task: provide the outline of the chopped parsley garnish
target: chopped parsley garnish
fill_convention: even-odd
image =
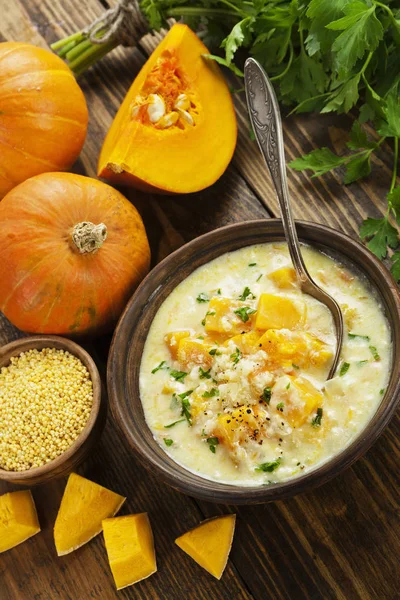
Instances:
[[[286,387],[285,389],[287,390],[290,389],[291,382],[289,382]]]
[[[187,372],[179,371],[175,370],[171,370],[169,375],[177,381],[183,382],[185,378],[188,374]]]
[[[339,375],[341,377],[345,375],[348,371],[350,367],[350,364],[347,362],[343,362],[340,368]]]
[[[297,370],[301,369],[300,368],[299,366],[293,363],[292,362],[292,367]]]
[[[260,281],[261,277],[262,279],[263,274],[260,274],[256,280],[256,282]]]
[[[187,419],[180,419],[176,421],[167,425],[164,425],[164,428],[170,428],[174,426],[179,423],[183,422]]]
[[[177,395],[182,399],[184,399],[188,397],[188,396],[195,390],[192,389],[188,390],[180,394]]]
[[[218,288],[217,293],[217,295],[221,295],[221,290],[222,289]]]
[[[244,301],[248,298],[253,298],[253,300],[256,296],[251,292],[250,288],[246,286],[241,294],[238,299],[242,301]]]
[[[151,372],[153,374],[160,370],[168,370],[169,368],[167,364],[166,365],[166,361],[162,361],[158,366],[154,368]]]
[[[281,403],[278,403],[276,407],[278,411],[283,412],[284,407],[284,403],[283,402],[279,402]]]
[[[210,437],[206,440],[209,447],[210,451],[215,454],[216,450],[216,446],[219,445],[219,441],[218,437]]]
[[[244,306],[234,310],[234,312],[243,322],[247,322],[249,319],[249,315],[256,313],[256,310],[248,306]]]
[[[189,426],[193,425],[192,424],[190,408],[190,402],[188,398],[183,398],[182,401],[182,408],[181,415],[185,417],[185,418],[188,422]]]
[[[268,404],[270,403],[272,393],[272,389],[271,387],[267,387],[265,388],[264,389],[261,398],[264,401]]]
[[[357,339],[364,340],[368,342],[370,341],[370,337],[366,335],[362,335],[350,333],[348,333],[348,338],[351,339]]]
[[[203,395],[201,396],[204,398],[211,398],[219,395],[220,392],[219,392],[218,388],[213,388],[209,391],[205,391]]]
[[[360,366],[367,364],[370,361],[366,360],[361,360],[360,362],[359,360],[357,364]]]
[[[323,415],[323,407],[322,409],[321,407],[317,409],[317,413],[315,417],[312,419],[311,424],[313,427],[317,427],[321,426],[321,422]]]
[[[383,387],[381,390],[380,388],[379,394],[382,395],[385,393],[385,389]]]
[[[199,367],[199,375],[200,379],[211,379],[210,370],[211,372],[211,366],[209,370],[205,370],[201,367]]]
[[[221,355],[221,352],[216,348],[214,348],[209,351],[209,354],[212,356],[218,355],[217,356]]]
[[[257,263],[253,262],[255,263],[249,263],[248,265],[249,267],[253,267],[257,265]]]
[[[171,439],[164,438],[164,442],[168,447],[172,445],[173,444],[173,440]]]
[[[268,462],[262,463],[255,468],[256,471],[261,472],[259,471],[266,472],[272,472],[277,469],[280,465],[281,461],[280,457],[275,460],[270,462]]]
[[[207,311],[207,312],[204,318],[201,323],[204,327],[206,323],[206,321],[207,316],[215,315],[216,313],[215,311],[211,310],[212,311]]]
[[[236,346],[236,348],[235,352],[230,355],[231,360],[232,360],[234,365],[236,365],[239,361],[242,355],[240,350]]]
[[[199,293],[196,299],[198,303],[204,303],[209,302],[209,297],[204,293]]]
[[[373,357],[375,361],[379,361],[380,360],[380,356],[378,352],[376,347],[371,345],[370,344],[369,348]]]

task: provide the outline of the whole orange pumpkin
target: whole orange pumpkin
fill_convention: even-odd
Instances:
[[[15,326],[27,332],[75,335],[100,333],[110,328],[116,321],[133,291],[149,270],[150,252],[144,225],[135,207],[120,193],[106,184],[90,178],[68,173],[45,173],[32,178],[22,183],[9,192],[0,203],[0,309]]]
[[[30,177],[45,172],[63,170],[67,170],[77,158],[85,141],[88,119],[88,112],[84,96],[71,71],[60,58],[48,51],[30,44],[15,42],[0,43],[0,199],[16,185]]]

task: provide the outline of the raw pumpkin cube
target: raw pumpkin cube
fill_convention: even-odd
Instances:
[[[273,281],[278,288],[285,289],[293,288],[297,287],[297,278],[296,273],[294,269],[290,267],[283,267],[279,269],[269,274],[268,273],[268,278]]]
[[[285,417],[292,427],[298,427],[304,423],[317,408],[322,406],[324,400],[323,395],[308,379],[301,377],[291,378],[291,382],[288,396],[288,401],[284,403],[285,407],[284,412]]]
[[[182,338],[179,343],[177,355],[178,360],[182,368],[189,368],[198,365],[208,368],[212,365],[212,357],[209,353],[211,346],[205,343],[201,340],[195,340],[187,338]]]
[[[246,306],[245,304],[222,297],[214,297],[210,299],[208,314],[205,318],[205,330],[209,333],[217,333],[232,336],[240,334],[244,331],[248,331],[251,327],[254,320],[254,315],[250,314],[248,320],[244,322],[233,312],[238,308]]]
[[[0,553],[8,550],[18,545],[39,532],[40,532],[40,527],[32,494],[29,490],[25,490],[3,494],[0,498]]]
[[[261,336],[261,332],[256,331],[252,331],[247,333],[237,335],[225,341],[224,345],[226,345],[231,341],[233,342],[234,346],[238,348],[242,354],[253,354],[259,350],[259,340]]]
[[[147,513],[130,515],[107,519],[102,522],[105,542],[109,562],[115,583],[118,590],[134,584],[148,577],[157,571],[153,537],[150,523]]]
[[[200,525],[177,538],[175,542],[179,547],[212,575],[220,580],[226,566],[232,544],[235,526],[236,515],[230,514],[203,521]]]
[[[256,321],[255,325],[257,329],[263,330],[274,329],[294,329],[300,325],[304,320],[305,314],[305,305],[303,304],[301,308],[290,299],[286,297],[278,296],[271,294],[261,294],[256,315]]]
[[[61,556],[70,553],[85,544],[101,532],[103,520],[116,514],[122,505],[126,498],[115,493],[75,473],[70,473],[54,527],[54,537],[57,554]]]
[[[175,360],[178,358],[178,348],[180,340],[186,338],[190,337],[191,332],[186,330],[178,331],[168,333],[163,337],[166,343],[170,352],[172,359]]]

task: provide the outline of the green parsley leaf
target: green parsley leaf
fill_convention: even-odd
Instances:
[[[400,137],[400,102],[396,91],[396,94],[390,94],[387,99],[386,108],[385,112],[386,122],[382,123],[378,131],[381,135],[389,137]]]
[[[347,362],[343,362],[340,368],[339,375],[341,377],[345,375],[348,371],[350,367],[350,364]]]
[[[256,309],[254,309],[248,306],[244,306],[234,310],[234,312],[243,322],[247,322],[249,319],[249,315],[256,313]]]
[[[385,389],[383,387],[381,390],[380,388],[379,394],[382,395],[385,393]]]
[[[215,454],[216,452],[216,446],[219,445],[219,441],[218,437],[208,437],[206,441],[209,446],[210,451]]]
[[[174,370],[171,370],[169,375],[177,381],[184,382],[185,377],[189,374],[186,372]]]
[[[277,404],[276,409],[281,412],[283,412],[284,408],[284,404],[285,403],[281,402]]]
[[[251,30],[251,26],[254,20],[253,17],[246,17],[235,25],[228,36],[222,41],[221,47],[225,48],[225,53],[227,64],[230,65],[236,52],[239,47],[248,45]]]
[[[260,281],[260,279],[261,279],[263,275],[261,273],[256,280],[256,282]]]
[[[164,438],[164,442],[168,447],[172,445],[173,444],[173,440],[171,439]]]
[[[370,154],[371,153],[367,152],[360,156],[354,158],[350,160],[346,163],[346,169],[344,179],[344,184],[349,184],[360,179],[369,175],[371,171],[370,158]]]
[[[289,382],[286,387],[285,389],[287,390],[291,388],[290,387],[291,383]]]
[[[360,360],[362,361],[358,361],[357,364],[360,366],[364,366],[362,365],[368,364],[369,361],[367,360]]]
[[[350,132],[350,139],[347,145],[350,149],[354,150],[363,149],[372,149],[376,147],[376,143],[369,140],[366,132],[361,126],[360,122],[356,120],[353,124],[352,128]]]
[[[317,408],[317,412],[316,416],[312,419],[311,424],[313,427],[317,427],[321,426],[321,423],[323,415],[323,408],[319,407],[321,408]]]
[[[350,73],[356,62],[363,57],[366,51],[373,52],[377,47],[383,36],[383,28],[381,23],[377,18],[375,14],[376,5],[369,6],[367,3],[360,0],[356,0],[347,4],[343,9],[345,16],[326,25],[327,29],[338,31],[343,31],[336,39],[332,46],[332,50],[335,56],[336,65],[338,72],[345,76]]]
[[[361,77],[360,73],[359,73],[347,80],[333,91],[329,97],[327,102],[320,112],[323,113],[336,112],[339,114],[349,112],[352,107],[357,103],[359,96],[359,85]],[[347,160],[348,157],[343,157]]]
[[[248,266],[251,267],[257,266],[257,263],[249,263]]]
[[[239,361],[242,355],[240,350],[236,346],[236,348],[235,352],[230,355],[230,359],[232,360],[234,365],[236,365]]]
[[[202,379],[211,379],[210,370],[211,372],[211,366],[207,371],[205,370],[201,367],[199,367],[199,378]]]
[[[400,281],[400,251],[397,251],[392,255],[391,260],[392,261],[391,272],[393,276],[396,281]]]
[[[181,407],[182,405],[181,415],[184,416],[190,426],[192,426],[191,413],[190,409],[191,407],[190,402],[188,398],[183,398],[182,400]]]
[[[204,303],[209,302],[209,297],[204,293],[199,293],[196,299],[197,302],[200,303]]]
[[[369,238],[371,238],[367,245],[368,248],[380,259],[384,258],[387,254],[387,245],[394,249],[398,244],[398,235],[397,231],[389,222],[386,218],[378,219],[368,218],[363,223],[360,229],[360,236],[362,240]]]
[[[202,395],[203,398],[211,398],[219,395],[220,392],[219,392],[218,388],[213,388],[209,391],[205,391]]]
[[[281,458],[280,457],[275,460],[270,462],[268,462],[262,463],[255,468],[255,471],[269,472],[269,473],[274,471],[275,470],[280,466],[281,462]]]
[[[238,299],[242,301],[244,301],[248,298],[253,298],[253,300],[256,296],[251,292],[250,288],[246,286],[241,294]],[[255,262],[254,264],[256,264]]]
[[[217,356],[221,355],[221,351],[220,351],[216,348],[214,348],[210,350],[209,353],[212,356]]]
[[[292,367],[297,370],[301,369],[300,368],[299,366],[293,363],[292,362]]]
[[[308,170],[314,171],[313,177],[321,176],[331,170],[340,166],[345,163],[348,157],[340,157],[335,155],[326,146],[325,148],[317,149],[290,162],[289,166],[297,171]]]
[[[154,374],[158,371],[161,370],[168,370],[169,368],[167,364],[166,365],[166,361],[161,361],[159,365],[152,370],[151,373]]]
[[[370,344],[369,348],[373,357],[375,361],[380,361],[380,356],[378,352],[376,347],[371,345]]]
[[[363,335],[351,333],[348,333],[348,337],[349,339],[360,340],[364,340],[368,342],[370,341],[370,337],[367,335]]]
[[[272,393],[272,388],[270,387],[265,387],[261,396],[261,400],[265,401],[267,405],[268,404],[269,404],[271,399]]]
[[[164,428],[170,428],[174,426],[179,423],[183,422],[187,419],[180,419],[167,425],[164,425]]]

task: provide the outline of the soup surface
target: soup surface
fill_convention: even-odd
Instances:
[[[160,307],[152,323],[143,352],[140,376],[140,394],[147,422],[156,440],[174,460],[193,472],[209,479],[247,486],[287,480],[313,469],[344,449],[366,425],[377,409],[387,384],[391,358],[390,330],[381,306],[366,282],[329,257],[308,247],[303,248],[305,262],[315,281],[338,301],[343,311],[346,329],[341,359],[335,378],[326,381],[335,349],[335,335],[332,317],[327,307],[299,290],[286,244],[276,243],[250,246],[226,254],[202,266],[181,282]]]

